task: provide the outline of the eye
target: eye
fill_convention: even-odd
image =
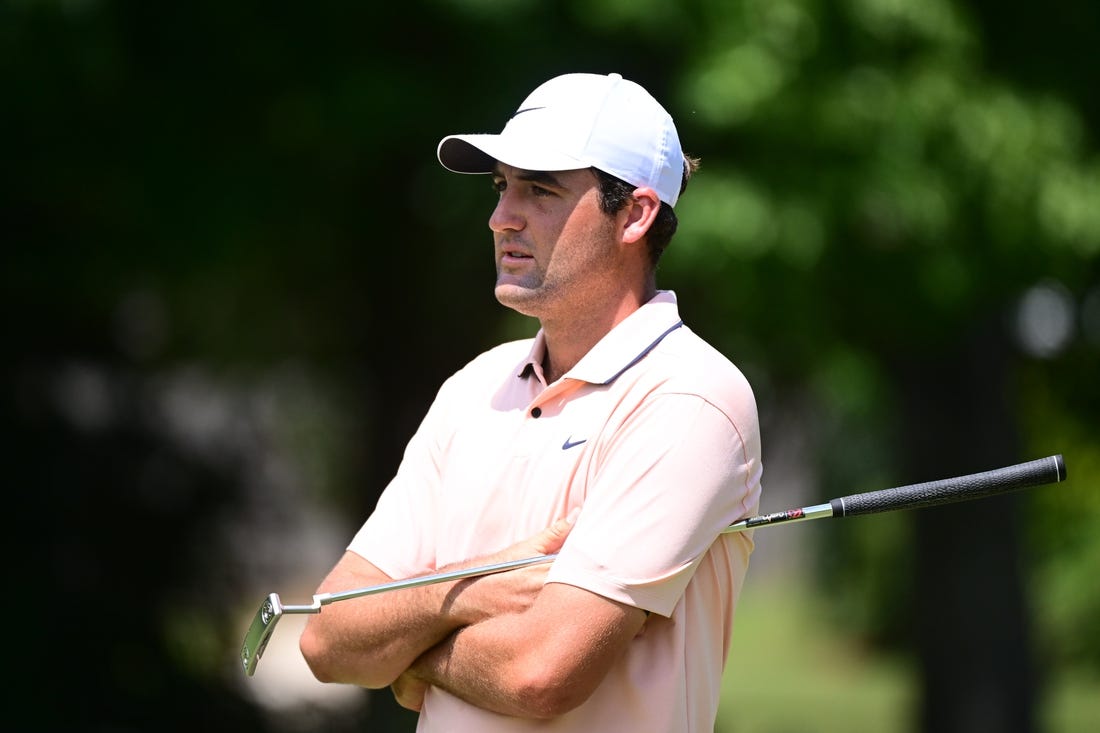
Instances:
[[[552,191],[536,184],[531,186],[532,195],[538,197],[546,197],[554,195]]]
[[[492,190],[497,193],[502,193],[506,188],[506,184],[505,179],[501,178],[493,178],[491,182]]]

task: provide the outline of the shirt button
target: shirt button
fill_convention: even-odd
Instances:
[[[531,417],[537,418],[541,416],[542,412],[541,408],[536,407],[531,410]]]

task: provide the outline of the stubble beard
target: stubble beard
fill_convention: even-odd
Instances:
[[[538,318],[545,305],[549,299],[550,289],[542,279],[537,282],[513,281],[501,282],[499,276],[494,292],[497,301],[504,306],[524,315]]]

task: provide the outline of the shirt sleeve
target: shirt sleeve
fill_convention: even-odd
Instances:
[[[760,447],[754,404],[741,425],[699,395],[672,393],[653,397],[637,409],[598,450],[597,468],[576,524],[549,573],[546,581],[567,583],[623,603],[668,616],[678,602],[702,557],[729,524],[756,511],[760,492]],[[751,535],[743,538],[751,545]]]

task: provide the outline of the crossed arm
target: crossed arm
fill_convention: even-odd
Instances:
[[[318,680],[378,688],[392,685],[400,704],[418,710],[428,686],[437,686],[477,706],[502,714],[539,718],[557,716],[585,702],[645,623],[645,612],[572,586],[558,583],[543,584],[548,566],[540,565],[514,571],[381,594],[327,607],[324,613],[310,617],[301,639],[302,652]],[[471,561],[469,567],[557,552],[572,526],[564,519],[539,534],[493,555]],[[347,552],[317,591],[328,592],[392,580],[363,557]]]

